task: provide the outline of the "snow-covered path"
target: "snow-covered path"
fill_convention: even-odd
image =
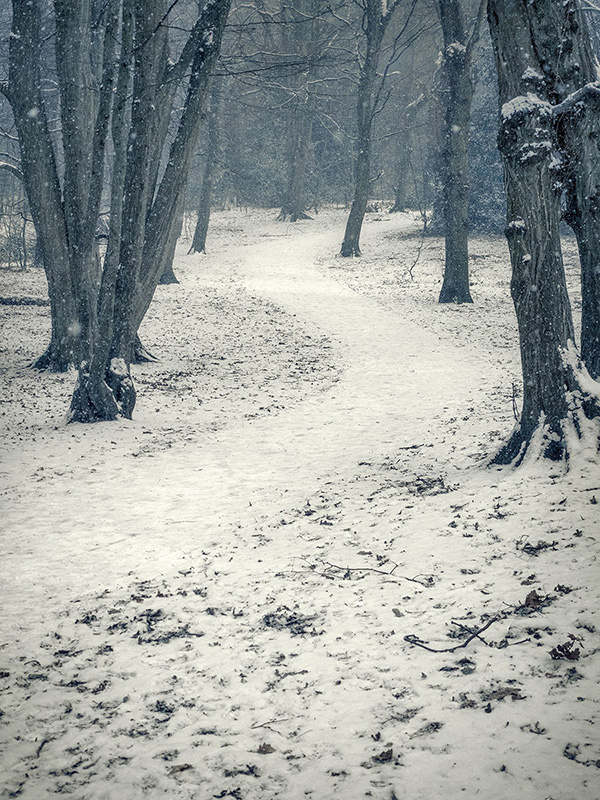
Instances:
[[[55,593],[61,595],[66,581],[74,597],[83,589],[106,587],[129,573],[148,574],[166,570],[207,547],[219,527],[251,522],[254,517],[269,518],[281,508],[311,495],[328,475],[351,475],[359,462],[381,457],[401,447],[437,441],[436,421],[446,410],[450,413],[459,393],[465,406],[481,381],[477,365],[431,333],[401,319],[328,276],[315,262],[333,247],[331,231],[308,238],[302,230],[286,237],[232,250],[213,266],[225,282],[233,275],[252,291],[283,307],[337,342],[344,369],[340,380],[332,390],[309,397],[296,408],[226,428],[198,446],[178,447],[157,454],[149,467],[147,460],[111,459],[104,465],[85,457],[85,439],[65,452],[64,476],[13,501],[5,511],[3,525],[12,550],[4,556],[8,581],[5,587],[22,624],[29,610],[36,616]],[[30,456],[26,443],[23,453],[14,453],[11,478],[15,486],[26,471],[20,461]],[[140,408],[132,425],[153,424],[150,410]],[[56,461],[52,440],[48,446],[48,464]],[[110,429],[99,436],[118,437]]]
[[[173,355],[166,369],[141,372],[150,388],[137,405],[134,421],[88,426],[48,425],[49,402],[35,404],[37,391],[62,390],[67,398],[72,377],[22,377],[33,397],[25,413],[36,418],[26,426],[9,391],[13,447],[2,460],[0,695],[1,796],[30,800],[65,792],[82,800],[229,797],[247,800],[364,799],[454,800],[460,797],[597,800],[599,642],[597,565],[599,540],[597,461],[591,460],[565,477],[559,468],[535,465],[501,473],[476,467],[482,441],[496,443],[508,426],[506,383],[513,345],[479,336],[479,325],[505,336],[489,268],[479,308],[437,310],[428,287],[424,304],[394,300],[385,306],[348,286],[354,280],[363,289],[386,261],[340,263],[333,258],[338,236],[328,221],[282,231],[273,223],[269,237],[204,257],[180,257],[181,285],[160,290],[159,314],[179,309],[176,322],[154,319],[159,335],[170,325],[181,331],[210,295],[228,314],[229,336],[244,339],[243,325],[257,330],[249,337],[260,373],[262,395],[245,370],[243,389],[232,399],[217,380],[200,407],[182,403],[185,386],[199,387],[198,368],[214,359],[235,371],[237,356],[202,341],[185,341],[188,361]],[[272,353],[278,369],[300,354],[299,337],[333,339],[340,380],[318,379],[288,392],[264,367],[265,353]],[[553,661],[550,649],[581,642],[581,661]],[[381,223],[365,228],[365,250],[382,250]],[[484,639],[466,641],[468,630],[496,619]],[[430,653],[403,639],[409,634],[431,644]],[[402,239],[387,243],[394,259],[402,255]],[[281,333],[283,356],[272,350],[272,336]],[[206,429],[222,410],[226,425]],[[262,328],[255,317],[266,310],[271,320]],[[299,371],[310,372],[311,347]],[[386,230],[411,224],[397,217]]]

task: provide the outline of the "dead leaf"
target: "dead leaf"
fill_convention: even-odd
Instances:
[[[169,769],[168,774],[173,775],[186,771],[190,769],[193,769],[193,765],[185,763],[187,764],[174,765]]]
[[[393,761],[393,749],[392,748],[383,751],[378,755],[372,756],[372,760],[376,763],[387,763]]]
[[[532,590],[527,596],[525,602],[526,606],[534,609],[539,608],[543,605],[545,598],[538,594],[538,591]]]

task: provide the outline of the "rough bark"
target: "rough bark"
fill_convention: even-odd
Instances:
[[[532,92],[532,81],[543,74],[538,58],[539,38],[529,16],[532,4],[524,0],[490,0],[488,10],[490,29],[495,51],[502,108],[499,145],[504,164],[507,195],[507,233],[512,269],[511,292],[518,322],[523,376],[523,406],[521,418],[512,436],[494,459],[495,463],[520,462],[533,441],[540,455],[557,460],[569,455],[570,434],[584,435],[588,429],[587,421],[600,413],[597,397],[589,391],[590,379],[582,369],[573,343],[574,334],[570,303],[567,293],[559,234],[561,188],[557,168],[554,112],[548,98]]]
[[[143,253],[143,266],[131,313],[131,326],[135,335],[150,304],[160,277],[167,265],[172,262],[177,238],[181,229],[181,223],[187,179],[197,144],[202,122],[202,116],[208,96],[209,78],[218,57],[225,25],[232,0],[220,0],[220,3],[208,3],[199,19],[199,26],[203,33],[196,42],[191,67],[191,72],[183,111],[177,132],[171,145],[165,171],[148,214]],[[123,343],[115,340],[113,347],[114,354],[123,356]],[[130,346],[125,340],[125,347]]]
[[[19,138],[23,178],[43,260],[48,286],[51,314],[51,341],[46,351],[32,366],[62,372],[75,363],[78,346],[75,300],[72,287],[67,233],[56,161],[41,92],[41,11],[38,0],[14,0],[12,26],[9,50],[9,89],[5,92],[11,105]]]
[[[582,297],[581,356],[591,375],[600,380],[600,104],[597,93],[591,93],[557,117],[557,133],[563,162],[566,205],[565,218],[576,236],[580,260]],[[553,103],[561,104],[575,93],[598,81],[598,73],[588,25],[579,2],[568,0],[563,3],[538,2],[531,10],[531,24],[538,31],[539,55],[544,71],[545,84]]]

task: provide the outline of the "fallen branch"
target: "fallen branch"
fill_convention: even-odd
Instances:
[[[433,584],[434,580],[432,576],[426,576],[424,580],[420,580],[417,578],[410,578],[406,576],[397,576],[393,574],[399,565],[394,562],[388,562],[395,564],[391,570],[387,571],[369,567],[356,567],[358,568],[345,567],[326,561],[322,563],[326,563],[331,568],[347,573],[354,572],[372,572],[390,577],[396,577],[401,580],[417,583],[422,586],[429,587]]]
[[[435,653],[452,653],[458,650],[466,647],[476,638],[480,638],[480,634],[489,628],[493,624],[504,618],[502,614],[489,620],[485,625],[473,632],[471,634],[465,641],[460,644],[450,648],[432,648],[422,642],[414,635],[410,634],[404,637],[404,640],[409,643]]]

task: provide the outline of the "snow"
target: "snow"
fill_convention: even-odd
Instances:
[[[335,208],[294,226],[277,223],[269,212],[223,212],[215,216],[207,256],[189,256],[183,240],[175,268],[181,284],[158,288],[141,339],[162,360],[133,369],[139,396],[133,420],[87,426],[62,424],[75,376],[36,374],[24,368],[46,344],[50,311],[44,306],[2,306],[2,518],[3,608],[0,642],[1,797],[37,798],[63,792],[79,799],[224,797],[259,799],[402,797],[418,800],[465,797],[598,800],[599,718],[598,556],[600,484],[597,455],[582,451],[569,470],[530,459],[517,471],[483,466],[514,424],[513,401],[518,405],[519,353],[509,293],[509,260],[502,238],[472,240],[473,306],[437,305],[443,258],[440,239],[420,240],[412,215],[368,215],[359,259],[337,258],[346,216]],[[41,273],[1,270],[1,295],[43,296]],[[570,284],[578,279],[573,242],[565,241]],[[489,623],[481,638],[466,639]]]
[[[543,84],[544,80],[545,80],[542,74],[533,68],[528,66],[524,71],[520,79],[524,81],[535,82],[539,82]]]
[[[529,92],[525,95],[517,96],[502,105],[501,114],[505,121],[514,117],[529,114],[535,112],[543,116],[548,117],[552,115],[552,105],[533,93]]]
[[[446,47],[445,52],[446,57],[449,58],[463,57],[466,53],[467,49],[465,45],[460,42],[456,41],[451,43]]]

